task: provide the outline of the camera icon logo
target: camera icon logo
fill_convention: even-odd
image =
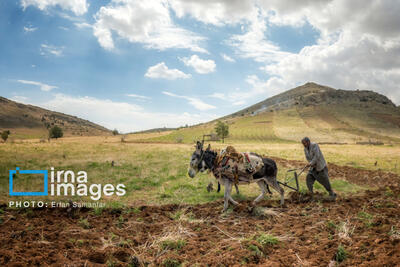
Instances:
[[[20,170],[17,166],[15,170],[9,170],[9,195],[12,196],[47,196],[48,194],[48,171],[46,170]],[[15,174],[18,174],[16,173],[23,174],[41,174],[43,175],[44,183],[44,187],[43,191],[39,192],[14,192],[13,187],[13,179]]]

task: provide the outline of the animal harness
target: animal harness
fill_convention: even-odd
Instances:
[[[216,178],[221,179],[222,176],[231,180],[236,184],[243,182],[250,183],[253,178],[253,174],[259,171],[263,166],[263,162],[261,157],[252,153],[240,153],[235,150],[232,146],[228,146],[225,150],[222,150],[220,154],[216,157],[213,173]]]

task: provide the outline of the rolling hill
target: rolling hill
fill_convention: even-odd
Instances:
[[[264,100],[258,103],[219,119],[226,122],[230,125],[230,134],[227,142],[285,142],[298,141],[305,136],[310,136],[314,141],[330,143],[366,143],[373,142],[396,143],[400,142],[400,110],[392,101],[385,96],[372,91],[350,90],[336,89],[314,83],[305,84]],[[168,134],[143,140],[147,142],[183,142],[190,143],[206,134],[214,132],[215,121],[172,131]]]
[[[0,96],[0,131],[5,130],[10,130],[12,135],[9,137],[20,138],[47,138],[49,128],[55,125],[57,125],[62,128],[64,132],[64,136],[82,136],[103,135],[107,135],[111,134],[111,131],[101,126],[86,120],[73,116],[48,110],[31,105],[27,105],[16,102]]]

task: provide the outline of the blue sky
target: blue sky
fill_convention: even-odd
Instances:
[[[371,89],[387,95],[399,105],[400,97],[397,83],[400,79],[399,62],[393,60],[393,55],[398,55],[399,45],[399,21],[395,12],[400,7],[396,1],[390,8],[378,1],[373,9],[361,8],[359,16],[353,21],[341,22],[346,15],[346,6],[340,1],[322,1],[317,4],[303,4],[290,1],[209,1],[151,0],[147,1],[21,0],[22,1],[0,1],[0,95],[11,99],[78,116],[106,126],[126,132],[158,127],[173,127],[207,121],[233,112],[298,85],[311,81],[342,89]],[[376,23],[372,25],[368,16],[375,16]],[[333,14],[332,8],[344,14]],[[382,20],[376,19],[382,12]]]

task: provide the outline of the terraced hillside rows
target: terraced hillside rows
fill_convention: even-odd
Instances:
[[[308,83],[304,85],[268,99],[243,110],[219,119],[230,125],[230,131],[227,142],[231,143],[252,142],[282,142],[293,141],[298,142],[303,136],[311,136],[314,141],[340,143],[373,142],[396,143],[400,142],[400,113],[397,107],[386,97],[370,91],[353,91],[337,90],[312,83]],[[175,130],[160,137],[144,139],[140,140],[146,142],[190,143],[201,139],[204,134],[210,134],[215,132],[214,128],[217,121],[213,121],[199,125]]]

